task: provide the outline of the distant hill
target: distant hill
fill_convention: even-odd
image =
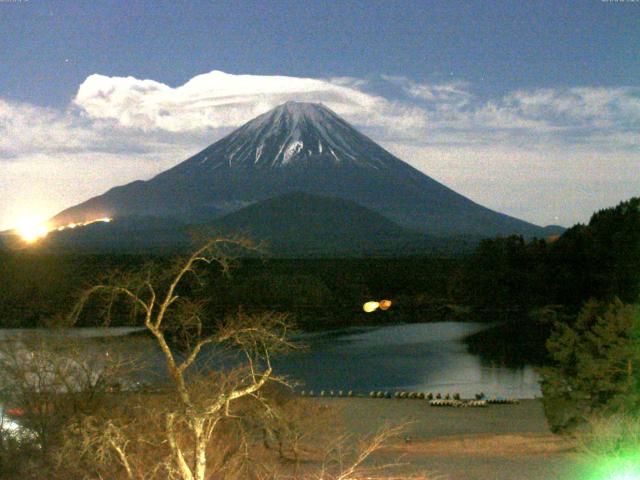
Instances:
[[[470,252],[479,239],[474,237],[442,238],[434,237],[400,226],[380,214],[348,200],[294,192],[253,204],[207,223],[191,224],[175,219],[147,217],[126,217],[107,223],[95,223],[85,227],[50,233],[37,248],[43,251],[58,252],[165,254],[182,253],[191,249],[200,237],[216,235],[237,235],[250,238],[265,245],[265,255],[278,257],[393,256],[419,254],[431,254],[446,255]]]
[[[214,227],[222,232],[242,234],[261,241],[265,241],[271,246],[269,250],[276,254],[290,253],[367,253],[400,252],[404,247],[415,248],[419,245],[426,245],[426,235],[402,227],[378,213],[347,200],[295,192],[259,202],[223,217],[213,222]]]
[[[76,253],[120,253],[143,254],[176,254],[188,251],[193,247],[190,231],[191,225],[172,218],[138,217],[132,216],[115,220],[109,223],[96,223],[79,228],[52,232],[34,247],[44,251],[55,253],[63,252]]]

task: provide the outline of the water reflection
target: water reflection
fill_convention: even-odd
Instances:
[[[286,375],[302,384],[301,388],[318,390],[353,390],[365,392],[372,390],[409,390],[437,393],[459,393],[464,397],[473,397],[474,393],[483,392],[487,395],[533,398],[541,395],[537,376],[530,364],[515,368],[484,362],[479,355],[469,353],[463,341],[464,337],[489,327],[485,324],[452,322],[438,322],[376,327],[362,327],[304,334],[299,338],[309,346],[309,350],[278,357],[273,361],[276,373]],[[163,355],[152,340],[146,337],[128,336],[130,329],[78,329],[74,333],[82,337],[97,337],[123,335],[118,338],[112,337],[110,342],[117,342],[120,348],[142,356],[145,366],[131,381],[152,382],[167,379]],[[11,337],[14,332],[0,329],[0,340]],[[202,361],[200,368],[216,368],[212,362]]]
[[[319,390],[391,390],[398,389],[428,392],[459,393],[464,397],[471,397],[480,391],[490,396],[512,396],[522,398],[533,398],[540,395],[538,377],[530,365],[514,368],[498,365],[488,365],[477,355],[469,353],[462,339],[467,336],[488,327],[484,324],[449,322],[433,323],[337,330],[332,332],[303,335],[301,339],[309,345],[310,351],[302,353],[297,352],[278,359],[276,365],[278,373],[287,375],[305,384],[300,388]]]

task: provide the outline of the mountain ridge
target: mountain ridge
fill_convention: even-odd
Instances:
[[[481,238],[434,238],[398,225],[380,214],[349,200],[308,194],[303,192],[292,192],[255,203],[203,224],[186,224],[177,219],[142,217],[129,217],[116,219],[108,223],[97,223],[81,228],[53,232],[40,242],[39,250],[50,252],[162,254],[177,254],[190,251],[197,246],[198,239],[219,236],[244,237],[263,245],[263,254],[271,257],[290,258],[385,257],[403,255],[429,255],[448,256],[471,252],[474,245]]]
[[[526,236],[545,236],[544,228],[491,210],[478,204],[413,168],[352,127],[335,113],[320,104],[288,102],[255,118],[190,158],[147,181],[138,181],[114,188],[103,194],[61,212],[51,219],[54,224],[66,224],[98,217],[139,216],[175,217],[191,223],[209,221],[254,203],[296,191],[348,200],[381,214],[401,226],[437,236],[522,234]]]

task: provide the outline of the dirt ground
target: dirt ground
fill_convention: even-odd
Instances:
[[[571,455],[571,445],[563,438],[552,434],[548,428],[540,400],[524,400],[515,405],[491,405],[481,408],[430,407],[427,401],[421,400],[373,399],[365,398],[325,398],[319,401],[341,412],[343,423],[348,431],[361,435],[371,434],[385,425],[406,424],[404,433],[376,454],[373,460],[376,464],[400,461],[403,465],[398,469],[403,472],[429,472],[424,478],[446,480],[574,480],[570,472],[575,470],[576,464]]]

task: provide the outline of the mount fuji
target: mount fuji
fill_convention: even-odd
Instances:
[[[288,102],[257,117],[192,157],[146,181],[137,181],[113,188],[105,193],[61,212],[52,218],[50,223],[56,226],[89,221],[102,217],[118,219],[134,218],[176,219],[182,224],[208,223],[249,206],[253,208],[251,218],[256,218],[260,203],[283,195],[295,202],[297,192],[307,195],[333,198],[355,203],[384,217],[397,226],[434,237],[467,236],[479,237],[512,234],[545,237],[551,230],[485,208],[422,173],[396,157],[355,129],[331,110],[321,104]]]

